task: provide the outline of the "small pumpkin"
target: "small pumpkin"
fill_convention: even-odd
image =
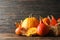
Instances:
[[[22,23],[22,28],[28,29],[29,28],[33,27],[37,27],[37,26],[39,23],[38,19],[34,17],[29,17],[25,19]]]

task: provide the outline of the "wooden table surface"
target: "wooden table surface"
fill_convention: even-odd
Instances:
[[[22,19],[22,20],[26,17],[27,17],[32,14],[34,15],[32,16],[36,16],[38,19],[39,15],[40,15],[44,17],[48,15],[52,15],[51,14],[55,16],[56,18],[59,17],[60,17],[60,1],[58,0],[0,0],[0,40],[60,40],[60,37],[31,37],[19,36],[14,33],[15,29],[16,28],[14,23],[17,21]]]
[[[15,34],[9,33],[0,33],[0,40],[60,40],[60,37],[31,37],[19,36]]]

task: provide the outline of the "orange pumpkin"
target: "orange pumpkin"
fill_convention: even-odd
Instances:
[[[21,25],[18,25],[20,26],[16,28],[15,32],[17,35],[21,34]]]
[[[50,26],[55,26],[57,23],[57,21],[54,16],[51,16],[51,18],[52,18],[50,22]]]
[[[50,20],[46,17],[47,18],[43,18],[42,20],[45,25],[49,25],[50,24]]]
[[[49,27],[44,24],[42,20],[40,20],[40,22],[37,28],[37,34],[41,36],[43,36],[49,33]]]
[[[39,23],[38,19],[37,19],[34,17],[29,17],[31,18],[26,18],[22,23],[22,28],[28,29],[29,28],[33,27],[37,27],[37,26]]]

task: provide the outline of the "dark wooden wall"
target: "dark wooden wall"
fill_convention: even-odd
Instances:
[[[28,15],[34,14],[32,15],[38,17],[40,14],[41,16],[54,15],[56,17],[60,17],[60,1],[58,0],[0,0],[0,33],[14,33],[15,28],[14,24],[17,20],[24,19],[24,18],[30,16]]]

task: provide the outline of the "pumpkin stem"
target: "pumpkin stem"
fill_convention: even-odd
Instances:
[[[34,15],[32,14],[30,14],[29,17],[30,18]]]

